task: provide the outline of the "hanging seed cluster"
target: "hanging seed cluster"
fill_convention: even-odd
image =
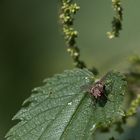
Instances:
[[[84,63],[84,62],[79,60],[80,55],[80,51],[76,44],[76,38],[78,37],[78,33],[73,27],[74,21],[74,17],[77,12],[80,8],[77,4],[72,2],[72,0],[62,0],[61,12],[60,16],[60,20],[62,24],[64,36],[66,42],[67,50],[73,59],[74,63],[75,66],[79,68],[83,68],[86,67]]]
[[[123,9],[121,5],[121,0],[112,0],[112,3],[115,14],[112,21],[112,31],[111,32],[107,32],[108,37],[111,39],[115,37],[119,37],[119,33],[121,29],[122,31],[122,27],[123,13]]]

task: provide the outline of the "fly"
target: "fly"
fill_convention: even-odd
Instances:
[[[90,96],[94,99],[95,103],[99,103],[100,106],[104,106],[106,103],[108,99],[107,96],[105,88],[105,77],[106,77],[105,75],[102,79],[93,84],[85,85],[81,87],[81,89],[88,93],[89,93]]]

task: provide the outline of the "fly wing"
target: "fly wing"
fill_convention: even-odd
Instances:
[[[90,85],[84,85],[80,87],[82,92],[89,92],[90,93],[92,86]]]
[[[106,78],[108,74],[112,72],[112,70],[108,72],[101,78],[101,80],[99,81],[103,82],[104,82],[104,81]]]

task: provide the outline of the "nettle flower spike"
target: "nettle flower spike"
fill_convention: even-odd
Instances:
[[[60,17],[60,22],[61,20],[64,35],[65,41],[67,48],[68,53],[69,53],[72,58],[74,62],[74,66],[80,68],[84,68],[86,67],[84,62],[80,60],[80,52],[79,48],[78,48],[76,43],[76,39],[78,36],[78,31],[76,31],[73,27],[74,21],[74,17],[77,12],[80,8],[77,4],[72,2],[72,0],[62,0],[61,13],[59,17]]]
[[[121,0],[112,0],[112,3],[115,14],[113,18],[112,25],[112,31],[111,32],[107,32],[108,38],[111,39],[115,37],[119,37],[119,33],[121,29],[122,31],[122,27],[123,13],[123,9],[121,5]]]

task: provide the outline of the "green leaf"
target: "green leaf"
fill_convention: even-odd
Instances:
[[[124,96],[125,91],[126,83],[123,76],[118,73],[114,72],[110,72],[106,75],[105,80],[105,90],[108,96],[108,99],[104,106],[96,105],[96,104],[89,94],[82,90],[81,86],[92,84],[94,83],[94,78],[93,74],[86,69],[80,70],[82,69],[76,69],[72,70],[66,71],[62,74],[56,75],[52,78],[45,80],[45,85],[41,87],[33,89],[33,94],[24,102],[24,106],[25,104],[30,103],[28,107],[24,107],[14,116],[13,120],[17,119],[21,121],[10,130],[6,136],[7,140],[76,140],[85,140],[92,139],[92,135],[96,129],[102,125],[108,125],[121,118],[124,114],[122,108],[122,104]]]

